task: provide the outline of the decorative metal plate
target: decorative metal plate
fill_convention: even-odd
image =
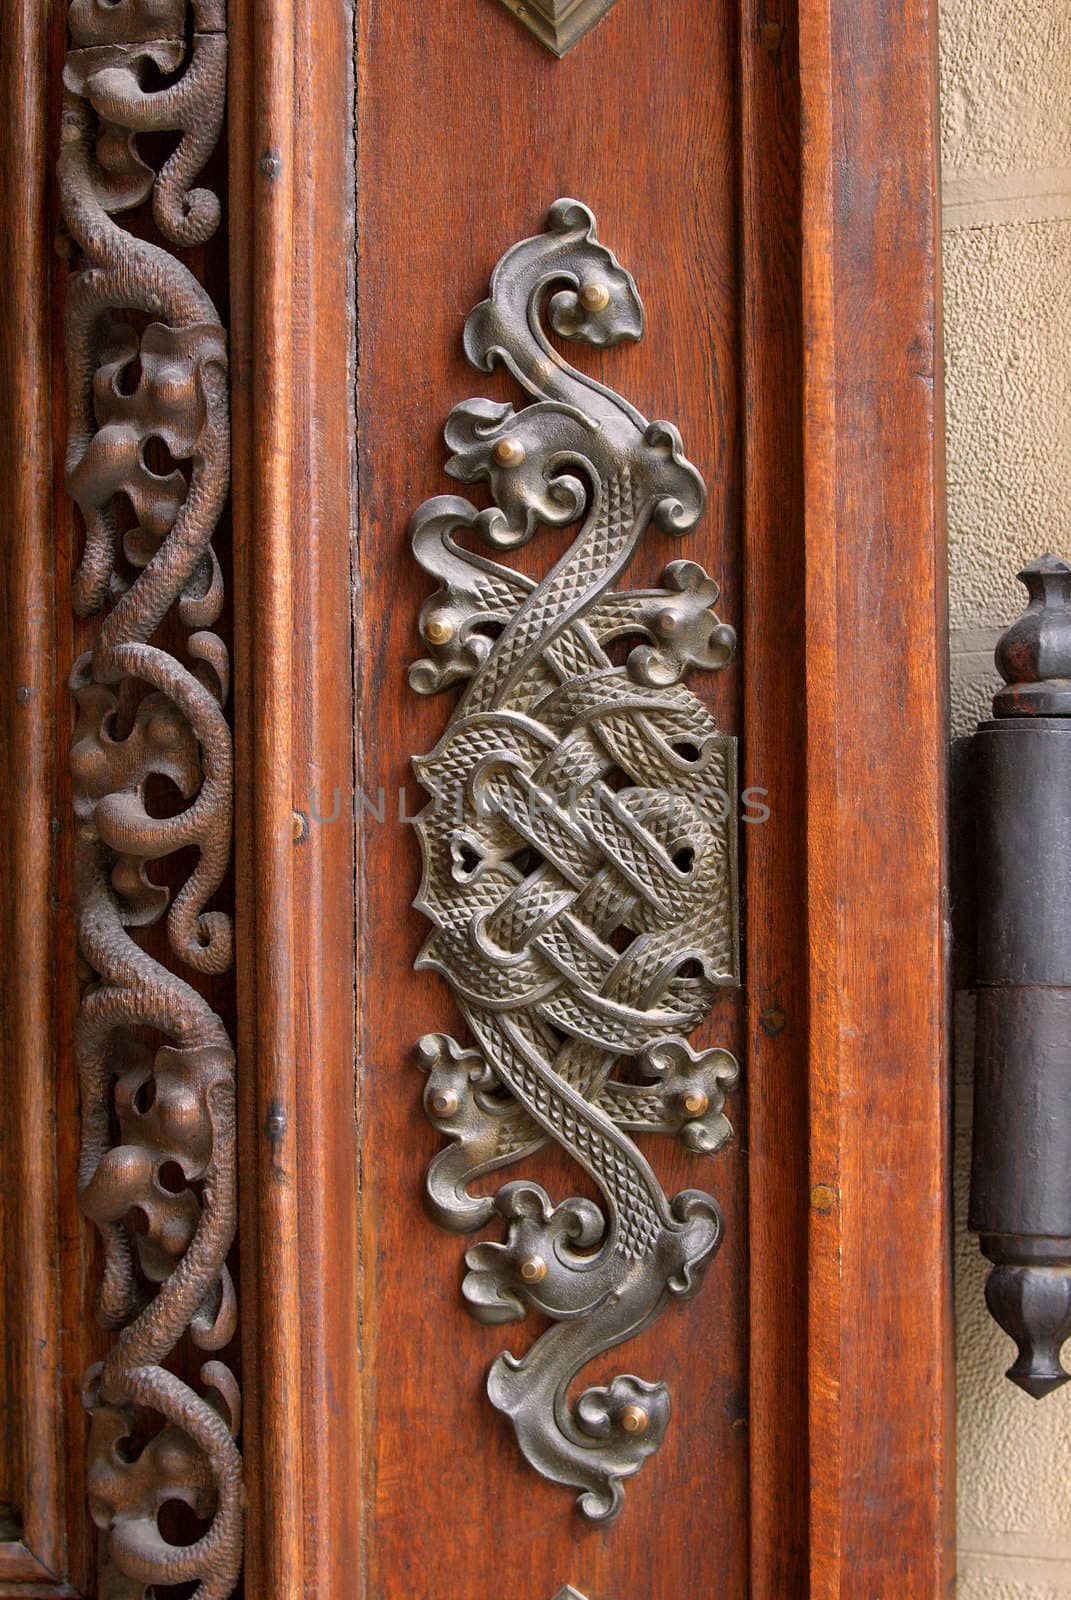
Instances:
[[[503,4],[549,49],[560,58],[610,10],[615,0],[502,0]]]
[[[565,363],[545,332],[603,347],[641,338],[645,316],[632,278],[596,239],[593,214],[567,198],[551,207],[547,231],[508,250],[464,330],[467,358],[483,372],[502,362],[536,401],[525,409],[483,399],[455,406],[446,425],[450,475],[465,483],[488,481],[494,503],[484,511],[458,496],[437,496],[419,508],[410,526],[415,557],[440,586],[423,606],[419,627],[432,652],[410,669],[411,686],[422,695],[466,685],[441,741],[414,769],[432,799],[417,819],[425,870],[417,903],[435,926],[416,965],[437,970],[451,987],[475,1047],[436,1032],[419,1041],[429,1119],[450,1141],[430,1165],[426,1194],[439,1225],[468,1232],[501,1218],[507,1241],[478,1243],[467,1251],[463,1298],[483,1323],[522,1320],[530,1306],[555,1323],[522,1358],[500,1354],[487,1380],[491,1402],[512,1420],[523,1455],[547,1478],[577,1487],[585,1515],[606,1520],[620,1509],[623,1481],[660,1445],[669,1416],[668,1388],[627,1374],[568,1403],[567,1390],[583,1365],[657,1319],[668,1299],[693,1294],[721,1238],[722,1216],[713,1197],[692,1188],[669,1199],[629,1132],[670,1132],[697,1154],[718,1151],[732,1135],[723,1107],[739,1069],[725,1049],[694,1050],[687,1037],[707,1016],[719,986],[736,984],[735,743],[681,680],[688,669],[718,670],[732,658],[735,636],[713,613],[718,587],[695,562],[673,560],[656,590],[613,589],[649,526],[680,536],[697,524],[706,490],[671,423],[647,421],[626,401]],[[533,1181],[509,1181],[493,1196],[471,1192],[471,1182],[531,1155],[552,1138],[595,1180],[604,1200],[553,1200]],[[466,547],[462,537],[504,552],[578,522],[572,544],[539,582]]]

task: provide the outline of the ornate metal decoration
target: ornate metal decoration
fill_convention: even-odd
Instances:
[[[554,1598],[554,1600],[586,1600],[586,1597],[570,1585],[565,1585]]]
[[[229,489],[227,339],[209,294],[172,250],[203,244],[217,229],[221,206],[212,191],[192,186],[219,139],[225,102],[226,46],[224,0],[71,0],[59,175],[62,214],[78,259],[66,297],[66,348],[70,402],[66,481],[86,520],[85,552],[74,582],[74,607],[80,615],[103,614],[92,650],[77,661],[71,681],[80,709],[72,748],[77,926],[88,979],[75,1032],[84,1125],[78,1193],[104,1242],[101,1320],[120,1332],[105,1361],[87,1375],[90,1507],[102,1535],[100,1590],[112,1600],[139,1600],[165,1586],[196,1582],[198,1600],[224,1600],[235,1586],[241,1562],[242,1496],[238,1385],[220,1359],[205,1361],[198,1393],[163,1364],[184,1334],[204,1351],[221,1351],[236,1330],[235,1295],[226,1264],[236,1221],[234,1056],[223,1022],[193,984],[149,954],[134,933],[164,917],[173,961],[202,976],[222,974],[232,962],[231,918],[210,906],[229,864],[232,805],[232,740],[223,712],[229,683],[229,652],[214,628],[223,606],[223,581],[211,541]],[[149,201],[159,243],[120,227],[114,218]],[[168,1537],[174,1501],[205,1524],[193,1542]],[[157,172],[138,146],[142,134],[179,135]]]
[[[489,1398],[512,1420],[523,1455],[545,1476],[580,1489],[579,1508],[592,1519],[612,1518],[622,1504],[622,1484],[661,1443],[670,1411],[667,1386],[623,1375],[569,1403],[566,1392],[583,1365],[657,1319],[668,1299],[693,1294],[720,1240],[722,1214],[710,1195],[690,1189],[669,1200],[629,1132],[671,1132],[694,1152],[716,1152],[732,1135],[723,1104],[738,1064],[724,1049],[693,1050],[686,1036],[708,1015],[717,986],[736,984],[735,745],[682,680],[688,668],[720,669],[732,658],[735,634],[713,614],[718,586],[692,561],[672,561],[658,590],[613,589],[649,525],[679,536],[697,524],[706,491],[672,424],[646,421],[623,399],[567,365],[544,331],[603,347],[642,336],[644,315],[634,281],[596,237],[592,212],[568,198],[551,207],[547,232],[508,250],[465,328],[465,354],[480,371],[502,362],[537,402],[522,410],[484,399],[457,405],[446,424],[450,474],[463,482],[489,481],[494,503],[484,511],[453,495],[429,499],[410,527],[417,561],[441,585],[421,609],[420,629],[432,653],[411,668],[411,687],[424,695],[467,684],[441,741],[414,769],[432,799],[416,821],[425,861],[418,904],[435,926],[416,964],[439,971],[451,987],[476,1048],[435,1033],[420,1040],[428,1118],[451,1142],[431,1163],[426,1188],[433,1216],[445,1228],[467,1232],[502,1218],[508,1238],[468,1249],[463,1294],[474,1316],[493,1325],[523,1318],[529,1305],[554,1322],[521,1360],[504,1352],[489,1372]],[[494,1197],[470,1192],[470,1182],[530,1155],[549,1139],[558,1142],[599,1185],[605,1209],[579,1197],[555,1204],[535,1182],[509,1181]],[[464,547],[463,534],[502,552],[580,520],[568,550],[540,582]],[[615,640],[633,643],[622,666],[608,653]]]
[[[548,48],[560,58],[610,10],[615,0],[502,0],[509,10]]]

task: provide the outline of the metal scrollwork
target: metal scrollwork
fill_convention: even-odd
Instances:
[[[521,1359],[503,1352],[488,1375],[491,1402],[511,1419],[523,1454],[546,1477],[580,1489],[579,1508],[592,1519],[609,1519],[620,1509],[623,1483],[661,1443],[670,1413],[668,1387],[625,1374],[569,1403],[568,1390],[582,1366],[650,1325],[671,1298],[693,1295],[721,1239],[722,1215],[712,1196],[691,1188],[669,1199],[629,1133],[669,1132],[695,1152],[714,1153],[732,1136],[723,1105],[739,1069],[725,1049],[694,1050],[687,1037],[708,1015],[718,986],[736,984],[735,745],[682,680],[688,669],[718,670],[732,658],[735,634],[713,613],[718,587],[694,561],[673,560],[657,590],[614,589],[649,526],[680,536],[697,524],[706,490],[671,423],[646,421],[628,402],[566,364],[545,331],[603,347],[641,338],[644,316],[634,281],[596,237],[592,212],[572,199],[552,206],[547,231],[508,250],[465,328],[465,354],[480,371],[502,362],[535,401],[523,409],[481,399],[457,405],[447,421],[448,473],[464,483],[489,482],[493,504],[483,511],[458,496],[435,496],[416,512],[410,529],[417,561],[438,583],[419,620],[431,653],[410,669],[419,694],[466,686],[439,745],[413,765],[431,800],[416,821],[425,863],[418,904],[434,926],[416,965],[438,971],[451,987],[475,1048],[438,1033],[420,1040],[428,1118],[449,1141],[428,1170],[427,1199],[438,1224],[465,1233],[500,1219],[507,1239],[470,1247],[462,1294],[475,1317],[493,1325],[523,1318],[530,1306],[554,1323]],[[555,1204],[540,1185],[519,1179],[486,1196],[469,1185],[532,1154],[553,1139],[596,1181],[604,1205],[577,1197]],[[503,552],[527,543],[542,526],[580,528],[567,551],[539,582],[466,547],[465,538]]]
[[[185,1334],[204,1352],[221,1352],[236,1331],[236,1299],[226,1263],[236,1225],[235,1062],[225,1025],[179,968],[211,978],[232,965],[232,918],[212,905],[231,858],[232,742],[224,712],[229,686],[229,651],[216,630],[224,588],[212,540],[229,488],[229,398],[225,333],[207,290],[173,251],[208,241],[221,218],[218,197],[194,183],[220,137],[227,81],[224,0],[71,0],[59,174],[63,220],[76,258],[65,304],[69,415],[67,483],[85,521],[85,551],[73,585],[76,612],[102,616],[92,648],[75,665],[71,684],[80,709],[72,747],[78,946],[89,973],[75,1031],[83,1116],[79,1194],[105,1245],[100,1317],[119,1333],[105,1360],[87,1375],[89,1508],[102,1535],[100,1589],[113,1600],[143,1600],[162,1586],[196,1583],[197,1600],[224,1600],[235,1588],[241,1561],[242,1503],[238,1384],[221,1359],[206,1360],[197,1391],[164,1364]],[[172,965],[152,958],[135,933],[164,917]],[[115,218],[148,202],[160,242],[120,226]],[[177,135],[157,171],[138,146],[146,134]],[[201,1524],[175,1531],[175,1502]]]

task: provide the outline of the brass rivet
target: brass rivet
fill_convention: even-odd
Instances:
[[[506,437],[499,440],[493,448],[492,455],[496,464],[505,467],[512,468],[520,465],[525,460],[525,450],[520,440],[510,437]]]
[[[647,1412],[640,1406],[632,1404],[625,1407],[621,1414],[621,1425],[625,1432],[634,1435],[643,1434],[649,1425],[649,1418]]]
[[[580,291],[579,298],[585,309],[591,312],[598,312],[604,310],[610,302],[610,290],[604,283],[593,282],[585,285]]]
[[[671,634],[677,631],[680,625],[680,620],[676,613],[668,608],[658,614],[656,618],[656,628],[660,633]]]
[[[811,1205],[816,1211],[825,1212],[831,1211],[836,1203],[836,1192],[833,1187],[821,1183],[813,1186],[811,1190]]]
[[[455,1090],[441,1090],[434,1093],[431,1097],[431,1105],[435,1114],[441,1118],[449,1118],[456,1114],[460,1107],[460,1099]]]
[[[308,835],[308,819],[300,809],[293,809],[291,817],[291,834],[293,843],[302,843]]]
[[[444,615],[430,617],[425,624],[423,632],[428,642],[434,645],[444,645],[452,639],[455,631],[453,623]]]
[[[683,1102],[685,1110],[692,1116],[699,1116],[708,1109],[709,1101],[707,1094],[699,1090],[688,1092],[684,1097]]]
[[[527,1283],[536,1283],[542,1281],[547,1275],[547,1264],[540,1256],[536,1255],[525,1259],[520,1263],[519,1270],[521,1278]]]

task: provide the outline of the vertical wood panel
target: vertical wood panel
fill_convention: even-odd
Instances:
[[[811,1593],[815,1598],[882,1592],[924,1597],[952,1592],[948,1109],[944,855],[945,641],[934,91],[935,18],[924,0],[879,0],[867,6],[824,0],[805,7],[800,31],[803,128],[809,924],[810,932],[812,1206],[810,1343],[812,1514]]]
[[[53,1109],[55,1058],[52,1023],[53,698],[55,655],[48,398],[50,347],[47,235],[47,83],[49,40],[46,10],[38,4],[19,4],[0,29],[0,95],[6,130],[0,158],[1,276],[6,296],[0,327],[0,402],[5,423],[0,434],[0,460],[9,529],[4,551],[0,622],[5,643],[0,672],[0,713],[9,786],[0,862],[3,942],[2,979],[4,1086],[2,1118],[3,1165],[5,1397],[8,1413],[5,1483],[21,1522],[21,1538],[0,1544],[0,1587],[52,1582],[66,1567],[65,1506],[60,1371],[57,1187]]]
[[[363,791],[384,820],[365,809],[361,834],[365,904],[362,970],[365,1282],[364,1360],[368,1399],[369,1592],[380,1600],[453,1595],[550,1599],[566,1581],[588,1596],[675,1600],[716,1590],[726,1600],[748,1593],[745,1119],[742,1093],[729,1101],[739,1143],[710,1160],[693,1158],[666,1139],[643,1141],[667,1190],[708,1187],[726,1208],[726,1239],[695,1300],[669,1307],[657,1326],[585,1370],[584,1382],[603,1382],[621,1370],[669,1381],[674,1409],[665,1443],[628,1484],[621,1518],[608,1530],[581,1521],[569,1490],[545,1482],[521,1459],[511,1429],[485,1398],[485,1373],[499,1349],[526,1349],[533,1330],[480,1327],[466,1312],[459,1293],[463,1240],[438,1231],[421,1206],[423,1172],[439,1141],[423,1117],[413,1046],[423,1030],[461,1031],[448,988],[411,968],[428,926],[409,906],[419,882],[418,841],[397,816],[400,787],[411,817],[423,801],[408,777],[408,756],[431,749],[449,718],[452,695],[421,702],[406,686],[407,664],[421,653],[416,616],[430,585],[408,551],[406,520],[427,495],[456,487],[443,473],[442,427],[452,404],[478,394],[524,403],[508,380],[470,369],[459,350],[464,316],[486,293],[490,271],[507,246],[542,229],[551,201],[570,194],[594,208],[600,236],[634,274],[649,315],[642,343],[602,353],[570,348],[569,357],[651,416],[671,419],[711,488],[702,524],[683,540],[647,533],[627,583],[652,583],[676,556],[700,560],[723,586],[720,616],[741,619],[735,11],[725,4],[620,5],[560,62],[491,0],[463,0],[447,6],[364,8],[359,51],[359,299],[364,696],[360,703]],[[547,1153],[497,1177],[532,1176],[558,1198],[586,1190],[582,1173],[566,1158]],[[712,697],[720,722],[735,732],[743,671],[739,663],[695,691]],[[740,1049],[741,995],[727,992],[701,1039]],[[561,539],[542,532],[522,557],[541,573]]]
[[[806,1593],[808,1514],[806,1303],[807,1092],[809,1049],[806,959],[805,742],[803,592],[798,47],[794,5],[780,9],[772,22],[764,0],[744,0],[741,9],[741,243],[743,314],[741,354],[744,421],[744,783],[767,791],[768,821],[742,828],[747,865],[746,971],[749,1107],[751,1594],[754,1600],[783,1600]]]
[[[304,1574],[300,1284],[297,1157],[298,1135],[292,815],[294,690],[291,655],[295,622],[292,571],[297,541],[293,515],[296,382],[294,339],[295,74],[297,65],[294,7],[279,0],[256,0],[231,21],[233,30],[251,46],[243,59],[256,68],[251,84],[234,81],[235,153],[241,152],[248,222],[235,247],[235,312],[242,306],[241,382],[235,384],[234,415],[247,428],[245,461],[255,472],[235,473],[236,547],[236,709],[240,794],[239,823],[239,1053],[246,1066],[240,1092],[246,1111],[247,1188],[258,1196],[251,1290],[258,1301],[246,1358],[251,1375],[247,1426],[255,1454],[248,1470],[256,1491],[248,1581],[288,1599],[301,1593]]]
[[[354,1115],[354,865],[348,812],[352,790],[353,708],[350,595],[352,484],[352,158],[351,17],[347,5],[237,0],[232,12],[231,169],[232,319],[234,353],[236,710],[239,954],[239,1081],[242,1100],[242,1292],[247,1412],[246,1455],[250,1505],[246,1592],[286,1600],[353,1594],[359,1562],[356,1240],[357,1168]],[[343,789],[341,821],[330,826],[309,825],[310,798],[329,772]]]

